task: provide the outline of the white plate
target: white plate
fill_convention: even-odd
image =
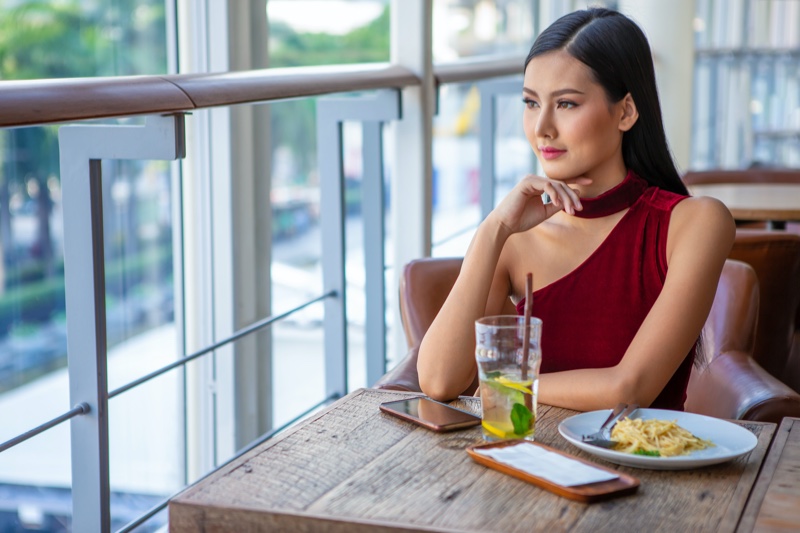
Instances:
[[[662,409],[639,409],[633,414],[633,418],[670,420],[676,420],[679,425],[698,437],[712,441],[715,446],[681,456],[669,457],[653,457],[624,453],[584,443],[581,437],[595,432],[610,414],[611,410],[593,411],[575,415],[562,421],[558,428],[563,437],[578,448],[613,463],[634,467],[661,470],[687,469],[725,462],[750,452],[757,445],[758,439],[753,433],[743,427],[724,420],[696,414]]]

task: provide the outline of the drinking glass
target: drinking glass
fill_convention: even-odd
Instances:
[[[524,316],[508,315],[482,317],[476,321],[476,359],[478,368],[482,409],[482,426],[486,440],[515,439],[534,440],[539,370],[541,358],[541,342],[542,320],[531,316],[527,328]],[[526,365],[523,363],[526,328],[529,341]]]

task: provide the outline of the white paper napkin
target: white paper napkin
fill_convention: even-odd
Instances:
[[[491,457],[497,461],[562,486],[574,486],[615,479],[619,476],[556,453],[551,452],[530,443],[521,442],[519,444],[496,448],[474,449],[475,452]]]

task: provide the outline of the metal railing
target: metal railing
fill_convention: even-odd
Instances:
[[[233,462],[257,446],[287,429],[310,414],[340,398],[340,395],[334,394],[324,399],[296,416],[281,426],[266,433],[243,448],[217,468],[221,468]],[[127,533],[133,531],[138,527],[146,523],[147,521],[166,508],[170,500],[179,493],[176,493],[163,500],[151,508],[141,516],[119,529],[116,533]],[[214,473],[210,472],[195,482],[198,482]]]
[[[326,401],[341,395],[346,387],[345,331],[343,255],[341,141],[341,123],[345,120],[360,120],[365,128],[365,194],[382,199],[380,124],[400,117],[399,89],[420,84],[419,78],[407,69],[393,65],[377,64],[328,67],[317,67],[208,74],[3,82],[0,86],[0,127],[13,127],[148,114],[145,126],[92,125],[66,126],[59,131],[63,191],[70,393],[73,409],[0,445],[1,452],[68,420],[72,420],[73,488],[73,528],[77,531],[110,531],[107,400],[268,326],[316,302],[325,301]],[[372,97],[331,102],[320,101],[318,135],[338,139],[319,155],[322,172],[323,272],[325,293],[286,312],[260,320],[212,344],[109,392],[107,388],[106,365],[104,260],[102,228],[101,159],[179,159],[185,155],[183,113],[196,109],[376,89],[391,89]],[[373,231],[365,239],[367,314],[367,350],[382,356],[381,344],[385,335],[384,308],[383,201],[375,201],[377,209],[364,212]],[[519,78],[482,82],[481,145],[481,203],[483,214],[493,203],[493,187],[483,187],[493,176],[494,96],[519,88]],[[521,74],[523,58],[497,58],[493,57],[434,67],[438,83],[473,82]],[[380,361],[368,361],[368,379],[375,380],[385,370]],[[129,531],[165,507],[165,502],[124,529]]]

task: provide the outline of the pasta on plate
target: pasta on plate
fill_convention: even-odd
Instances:
[[[711,441],[699,438],[680,426],[675,421],[652,419],[645,420],[625,418],[616,424],[611,433],[612,439],[618,442],[613,449],[625,453],[666,457],[685,455],[691,452],[714,446]]]

